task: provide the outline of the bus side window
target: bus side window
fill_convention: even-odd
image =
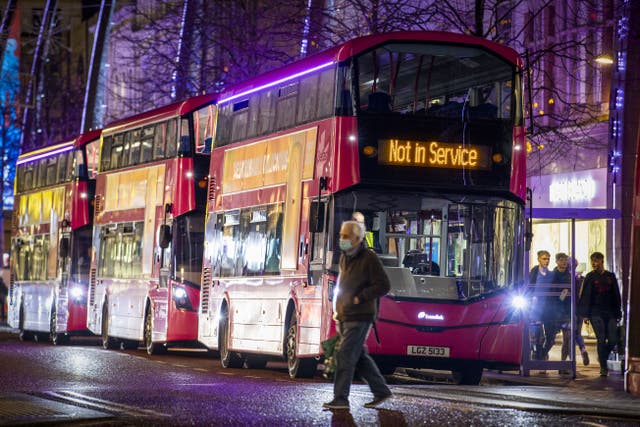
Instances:
[[[177,121],[174,119],[167,121],[166,134],[166,149],[165,153],[167,158],[171,158],[176,156],[177,148]]]
[[[265,274],[278,274],[280,270],[281,249],[281,245],[283,222],[283,207],[281,202],[280,204],[270,205],[267,211],[267,223],[266,238],[267,246],[265,256]]]
[[[165,152],[165,139],[166,123],[158,123],[155,127],[153,145],[153,159],[156,160],[164,158]]]

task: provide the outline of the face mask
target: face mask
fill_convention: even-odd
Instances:
[[[342,251],[347,251],[351,249],[352,247],[352,243],[350,240],[344,239],[340,239],[339,242],[339,246]]]

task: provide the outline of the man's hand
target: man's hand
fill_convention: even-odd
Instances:
[[[360,298],[359,300],[358,296],[354,296],[353,300],[353,304],[356,305],[358,305],[360,302]]]

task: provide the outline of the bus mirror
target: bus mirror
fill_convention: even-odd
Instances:
[[[325,209],[324,202],[312,202],[310,210],[309,231],[313,233],[324,232],[325,218]]]
[[[70,246],[70,241],[68,237],[63,237],[60,239],[59,246],[59,255],[61,258],[65,258],[70,255],[69,254]]]
[[[166,249],[169,245],[171,242],[171,229],[170,225],[165,224],[161,224],[163,225],[160,225],[159,234],[159,245],[162,249]]]

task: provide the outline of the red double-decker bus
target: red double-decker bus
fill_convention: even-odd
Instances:
[[[521,58],[509,48],[476,37],[437,32],[400,32],[359,38],[231,88],[219,94],[217,132],[211,161],[198,340],[221,353],[222,366],[263,366],[271,358],[286,359],[291,377],[314,375],[321,352],[320,342],[333,333],[332,302],[340,253],[337,243],[341,222],[355,217],[365,222],[367,245],[379,255],[391,280],[392,291],[381,300],[377,332],[368,338],[368,347],[384,373],[399,367],[424,367],[451,370],[459,383],[479,383],[484,367],[516,368],[520,365],[523,328],[522,315],[510,304],[522,279],[525,189],[525,162]]]
[[[100,151],[100,165],[96,186],[94,231],[94,257],[90,274],[90,288],[88,304],[88,325],[91,332],[101,335],[104,348],[113,348],[116,344],[133,349],[142,341],[149,354],[165,351],[167,345],[197,343],[197,311],[199,306],[204,230],[204,218],[210,150],[216,113],[214,96],[203,95],[125,119],[112,124],[103,130]]]
[[[100,131],[92,131],[65,142],[20,155],[18,159],[15,187],[15,205],[12,228],[12,247],[9,304],[9,325],[19,328],[21,339],[38,338],[48,335],[54,344],[66,343],[70,336],[88,334],[86,319],[86,305],[91,249],[92,225],[92,206]]]

